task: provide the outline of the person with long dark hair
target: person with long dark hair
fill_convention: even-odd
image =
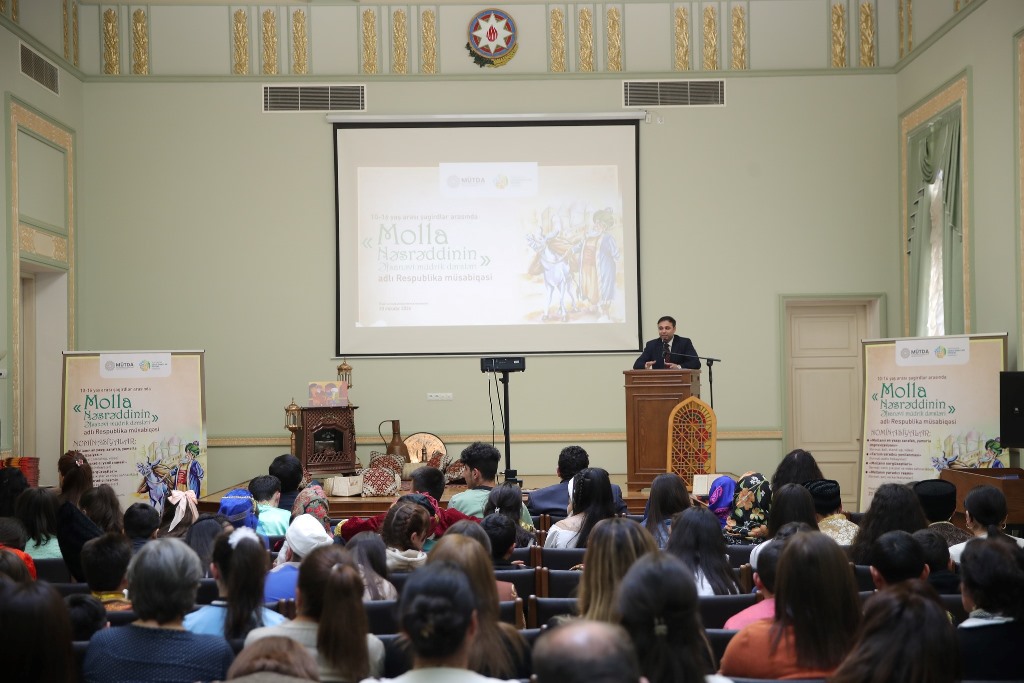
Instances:
[[[771,679],[827,677],[836,669],[852,647],[860,616],[860,602],[853,570],[842,548],[826,535],[812,532],[796,534],[788,539],[779,560],[775,590],[775,615],[773,620],[757,621],[745,627],[729,642],[722,659],[720,672],[723,676]]]
[[[118,497],[111,486],[107,484],[102,484],[85,491],[80,500],[80,506],[83,512],[101,529],[105,532],[121,534],[124,530],[123,521],[123,514]]]
[[[521,488],[516,484],[511,482],[503,482],[492,489],[488,496],[484,509],[485,516],[495,513],[499,513],[513,521],[516,533],[515,540],[515,546],[520,548],[535,545],[534,529],[532,525],[528,527],[522,523],[523,504]]]
[[[1018,648],[1024,640],[1024,551],[1011,538],[1001,534],[970,540],[961,556],[962,602],[970,617],[959,625],[958,632],[964,679],[987,680],[1021,680],[1022,666]]]
[[[204,572],[204,578],[212,578],[211,570],[213,550],[216,539],[224,532],[230,532],[235,529],[226,516],[218,513],[202,513],[189,528],[183,539],[199,556]]]
[[[860,530],[849,548],[849,557],[858,565],[869,565],[871,547],[877,538],[888,531],[901,530],[912,534],[917,530],[925,528],[928,524],[918,498],[908,486],[895,483],[881,484],[876,491],[867,510],[860,522]]]
[[[218,586],[218,599],[187,615],[184,620],[185,629],[192,632],[222,635],[229,640],[244,638],[252,629],[264,626],[273,626],[286,620],[282,615],[264,607],[264,587],[269,561],[269,557],[261,539],[250,529],[243,527],[230,532],[225,532],[218,536],[213,546],[211,573]]]
[[[781,460],[774,473],[771,480],[771,488],[773,492],[778,490],[786,484],[791,483],[801,485],[808,481],[821,479],[825,478],[819,466],[811,453],[802,449],[793,449]]]
[[[345,548],[350,552],[353,560],[359,569],[364,583],[363,601],[384,600],[395,600],[399,597],[397,589],[389,580],[386,546],[380,535],[371,531],[365,531],[355,535],[345,544]]]
[[[691,505],[689,494],[682,479],[676,473],[664,473],[654,478],[651,485],[645,518],[641,523],[648,531],[655,541],[659,549],[664,548],[668,540],[671,528],[671,522],[673,518]]]
[[[790,522],[804,522],[816,531],[818,530],[817,519],[813,498],[809,491],[802,485],[790,483],[784,485],[778,490],[774,492],[772,506],[768,516],[767,525],[767,540],[773,539],[781,527]],[[765,544],[761,544],[752,548],[749,560],[754,570],[758,568],[757,559]]]
[[[60,490],[57,517],[57,536],[61,553],[72,576],[77,582],[84,582],[85,578],[81,566],[80,557],[81,549],[85,542],[102,535],[103,531],[83,513],[79,506],[82,495],[92,487],[92,470],[84,455],[77,451],[68,451],[58,459],[58,469]]]
[[[27,535],[25,553],[36,559],[54,559],[62,557],[57,536],[58,527],[57,514],[59,503],[57,496],[51,489],[29,488],[19,495],[15,503],[15,515],[24,525]]]
[[[622,626],[626,629],[636,649],[642,673],[650,683],[695,683],[727,680],[717,676],[709,676],[717,667],[699,615],[697,590],[690,571],[679,559],[668,553],[651,553],[639,559],[624,576],[618,590],[617,603]]]
[[[875,593],[866,602],[862,621],[854,647],[829,681],[835,683],[953,683],[960,680],[960,659],[956,639],[956,632],[934,591],[924,581],[912,580],[897,584]]]
[[[615,505],[608,471],[601,468],[585,468],[576,474],[570,484],[571,516],[553,525],[549,531],[545,541],[545,548],[556,548],[586,547],[590,532],[597,523],[605,519],[615,516]]]
[[[1024,547],[1024,538],[1007,536],[1003,531],[1008,514],[1008,508],[1005,496],[998,488],[990,485],[982,485],[972,489],[964,499],[965,514],[967,526],[974,538],[984,538],[1001,536],[1016,543],[1019,547]],[[954,545],[949,548],[950,556],[958,564],[969,541]]]
[[[72,650],[72,629],[69,613],[59,593],[48,583],[41,581],[29,581],[21,583],[0,579],[0,631],[4,638],[3,674],[6,681],[77,681],[75,662]]]
[[[300,566],[295,598],[297,615],[294,620],[277,625],[251,630],[245,639],[246,646],[267,636],[285,636],[300,642],[317,659],[321,681],[342,681],[353,683],[372,675],[379,675],[383,672],[384,646],[380,640],[368,632],[368,623],[362,599],[364,588],[359,572],[348,551],[338,545],[332,544],[315,548],[303,560]]]
[[[598,522],[591,534],[584,558],[584,569],[579,588],[579,611],[582,618],[613,623],[619,620],[615,596],[621,580],[632,565],[640,558],[648,554],[657,552],[658,548],[650,534],[638,523],[628,518],[615,517]]]
[[[699,595],[739,594],[739,590],[730,564],[726,554],[726,545],[717,516],[706,508],[691,507],[676,516],[665,551],[677,557],[691,573]]]

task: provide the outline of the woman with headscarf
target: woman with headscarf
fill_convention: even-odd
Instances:
[[[299,492],[291,509],[291,515],[292,519],[304,514],[310,514],[324,525],[325,530],[330,534],[331,529],[328,500],[322,487],[318,484],[311,484]]]
[[[727,542],[738,543],[759,543],[767,537],[767,521],[772,501],[772,489],[768,480],[760,472],[748,472],[740,477],[735,491],[733,508],[724,528]]]

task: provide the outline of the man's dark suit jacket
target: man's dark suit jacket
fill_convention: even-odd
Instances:
[[[672,362],[689,369],[700,369],[701,361],[694,356],[698,355],[690,339],[674,335],[671,347],[671,353],[680,355],[673,355]],[[646,361],[655,361],[655,368],[664,368],[663,357],[663,343],[659,337],[646,343],[643,353],[633,364],[633,369],[644,369]]]
[[[548,514],[555,518],[561,519],[567,517],[567,507],[569,502],[568,489],[568,482],[563,482],[536,490],[529,494],[527,505],[530,514],[536,516],[543,514]],[[624,515],[627,511],[627,507],[622,497],[620,486],[612,484],[612,489],[616,512]]]

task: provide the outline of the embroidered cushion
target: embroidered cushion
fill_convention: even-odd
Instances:
[[[394,495],[398,490],[401,483],[401,479],[399,474],[386,467],[371,466],[362,473],[363,481],[362,495],[365,497],[388,496]]]

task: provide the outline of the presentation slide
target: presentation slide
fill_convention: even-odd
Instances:
[[[376,355],[598,352],[637,350],[640,346],[637,271],[637,120],[588,122],[425,124],[336,124],[338,231],[338,355]]]

